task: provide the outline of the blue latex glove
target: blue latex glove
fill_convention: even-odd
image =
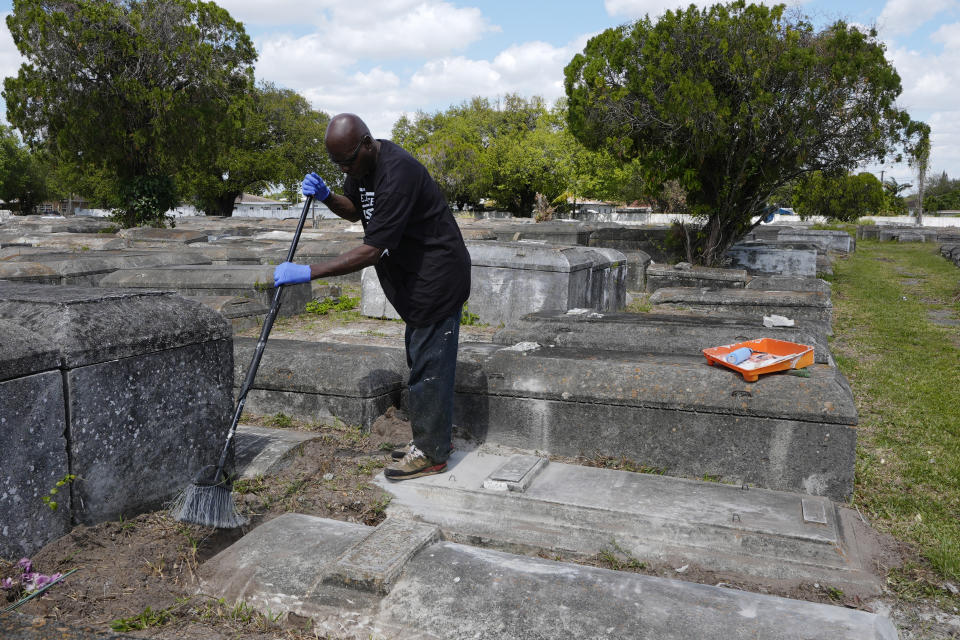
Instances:
[[[315,173],[311,172],[306,175],[302,184],[302,193],[306,196],[313,196],[316,200],[325,201],[331,194],[330,190],[322,179]]]
[[[311,269],[309,265],[303,265],[290,262],[284,262],[276,267],[274,275],[274,288],[283,285],[302,283],[310,281]]]

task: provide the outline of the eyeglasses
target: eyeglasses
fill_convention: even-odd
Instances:
[[[352,165],[358,156],[362,145],[366,142],[369,137],[368,135],[363,135],[358,144],[350,155],[346,158],[339,160],[335,158],[331,155],[330,158],[334,164],[342,166]]]

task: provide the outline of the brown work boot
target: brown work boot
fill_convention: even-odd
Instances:
[[[409,451],[398,461],[385,468],[384,475],[387,479],[396,481],[440,473],[446,470],[447,462],[435,463],[414,445],[410,445]]]

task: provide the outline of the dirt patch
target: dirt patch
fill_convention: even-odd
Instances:
[[[75,574],[19,609],[20,613],[51,618],[68,624],[87,625],[106,631],[112,628],[148,638],[199,640],[226,638],[245,640],[276,638],[318,638],[312,631],[295,628],[291,623],[272,620],[251,610],[195,595],[198,566],[258,525],[287,511],[371,525],[381,522],[390,497],[370,481],[389,461],[388,451],[394,443],[343,425],[312,427],[319,437],[295,450],[288,467],[274,476],[235,483],[237,507],[252,520],[243,530],[221,531],[172,521],[165,512],[145,513],[129,520],[79,527],[45,547],[33,556],[34,569],[46,574],[80,568]],[[16,567],[5,562],[0,568],[0,578],[20,575]],[[244,419],[245,423],[267,425],[272,419]]]

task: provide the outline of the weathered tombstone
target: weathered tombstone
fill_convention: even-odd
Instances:
[[[195,231],[184,229],[174,229],[143,227],[136,227],[123,229],[118,232],[120,236],[130,241],[132,245],[136,246],[140,243],[164,243],[183,244],[204,243],[208,241],[207,233],[203,231]]]
[[[274,267],[267,265],[230,265],[210,266],[201,265],[197,266],[180,266],[146,269],[127,269],[114,272],[101,280],[100,286],[163,290],[171,290],[185,296],[241,296],[251,298],[269,306],[272,302],[274,294],[273,279]],[[285,286],[279,315],[288,316],[303,313],[307,304],[312,298],[312,290],[310,282]]]
[[[817,273],[817,265],[818,251],[810,249],[796,249],[773,246],[764,243],[748,242],[735,245],[726,251],[726,256],[732,260],[732,267],[744,269],[749,273],[755,275],[776,275],[810,277],[815,277]]]
[[[702,315],[676,315],[660,313],[593,313],[586,310],[577,310],[572,312],[546,311],[529,314],[498,331],[493,338],[494,343],[507,346],[523,343],[536,343],[546,346],[569,347],[587,350],[701,356],[703,349],[763,337],[773,338],[814,346],[815,362],[830,363],[831,359],[827,339],[824,335],[794,327],[765,327],[760,320],[731,318],[716,314]]]
[[[777,241],[788,242],[793,242],[813,244],[821,251],[829,251],[841,253],[851,253],[855,248],[855,239],[844,231],[833,230],[800,229],[788,228],[780,230],[777,236]]]
[[[487,324],[506,324],[528,313],[546,309],[566,310],[573,308],[591,308],[601,310],[614,310],[624,307],[626,294],[626,257],[616,250],[570,246],[555,246],[533,242],[472,242],[467,242],[472,264],[469,310]],[[399,318],[386,299],[373,270],[365,270],[362,280],[361,313],[370,317]]]
[[[815,291],[774,291],[729,289],[725,290],[713,290],[689,288],[663,288],[651,295],[650,301],[654,308],[691,310],[699,312],[762,320],[763,316],[778,315],[794,320],[799,328],[831,334],[832,304],[829,294]]]
[[[694,266],[687,263],[680,263],[676,265],[651,264],[646,269],[646,292],[653,292],[660,288],[675,287],[692,287],[716,289],[723,288],[743,288],[750,278],[746,271],[741,269],[728,269]]]
[[[216,462],[229,425],[232,406],[232,355],[230,326],[210,309],[167,293],[119,291],[77,287],[48,287],[0,282],[0,320],[20,327],[18,351],[34,349],[38,341],[47,347],[19,364],[0,367],[14,382],[3,382],[1,405],[22,407],[1,415],[10,438],[0,454],[0,467],[11,468],[27,459],[42,468],[51,460],[61,460],[36,480],[45,486],[24,487],[37,502],[52,487],[45,484],[69,473],[77,477],[61,494],[62,508],[75,523],[91,524],[156,508],[189,483],[202,467]],[[43,446],[29,434],[31,427],[40,439],[39,428],[47,429]],[[26,543],[39,549],[43,533]],[[23,337],[25,330],[36,337],[33,342]],[[10,522],[8,514],[2,513],[0,522]]]
[[[869,225],[858,225],[857,230],[857,239],[864,239],[875,240],[879,239],[879,225],[871,224]]]
[[[28,556],[48,542],[66,533],[70,527],[71,502],[69,487],[56,496],[57,509],[51,509],[41,498],[52,497],[49,492],[69,471],[67,446],[64,439],[65,411],[63,380],[59,367],[59,349],[34,330],[0,319],[0,453],[0,533],[0,558],[15,558]]]
[[[378,347],[350,344],[305,342],[271,339],[266,348],[253,385],[249,392],[245,407],[252,413],[270,415],[280,412],[307,421],[317,421],[337,417],[349,424],[360,424],[366,429],[391,406],[398,406],[407,373],[404,351],[399,347]],[[239,384],[245,378],[256,344],[255,339],[239,338],[235,342],[235,363],[234,380]]]

